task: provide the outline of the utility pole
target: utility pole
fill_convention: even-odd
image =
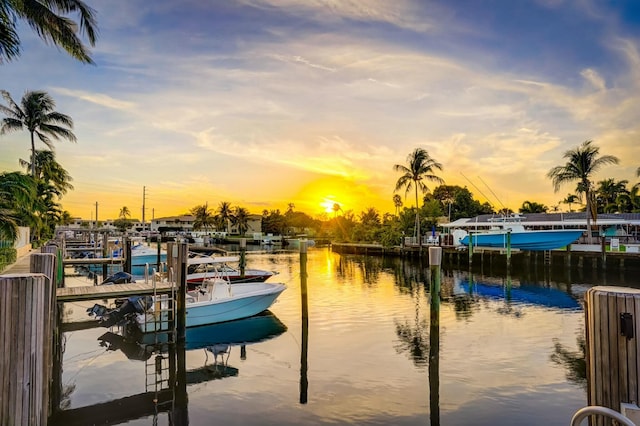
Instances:
[[[143,194],[142,213],[142,221],[143,229],[145,224],[145,219],[146,201],[146,186],[143,186]]]
[[[98,203],[96,200],[95,205],[95,216],[96,224],[96,228],[98,228]]]

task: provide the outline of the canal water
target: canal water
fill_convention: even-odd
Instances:
[[[586,405],[583,295],[591,285],[620,285],[619,278],[603,278],[589,274],[560,272],[558,278],[550,271],[514,271],[513,276],[492,275],[492,271],[442,270],[439,327],[430,320],[429,265],[415,260],[335,254],[328,248],[310,248],[307,257],[307,328],[302,316],[300,256],[298,252],[248,253],[247,267],[277,271],[270,281],[284,282],[289,286],[266,315],[239,323],[199,330],[188,336],[185,355],[187,404],[173,411],[136,402],[135,396],[156,391],[155,379],[163,377],[161,357],[132,342],[118,339],[117,330],[95,329],[67,332],[63,334],[62,407],[84,417],[75,424],[104,424],[104,407],[112,407],[110,417],[129,425],[209,424],[252,425],[567,425],[576,410]],[[68,303],[63,307],[66,321],[87,320],[86,310],[94,303]],[[87,277],[67,277],[68,285],[93,284]]]

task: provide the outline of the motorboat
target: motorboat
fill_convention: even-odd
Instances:
[[[187,291],[186,298],[186,328],[219,323],[251,317],[260,313],[270,308],[282,292],[288,287],[282,283],[255,282],[249,283],[239,283],[231,285],[230,281],[216,277],[205,279],[197,289]],[[97,318],[101,326],[109,328],[115,325],[123,325],[127,323],[133,323],[144,333],[167,330],[172,312],[171,306],[175,306],[174,300],[165,295],[157,296],[132,296],[118,302],[115,308],[111,309],[99,304],[87,309],[88,314]]]
[[[513,249],[536,251],[552,250],[564,247],[574,242],[581,237],[585,230],[581,229],[526,229],[522,223],[522,217],[517,215],[490,220],[490,229],[468,232],[459,228],[453,232],[454,240],[454,245],[478,247],[499,248],[503,249],[509,247]]]
[[[278,272],[250,268],[242,270],[231,266],[230,263],[236,263],[240,261],[240,258],[236,256],[223,256],[219,257],[207,256],[190,257],[187,262],[187,283],[190,289],[202,283],[206,278],[219,277],[228,280],[233,283],[246,282],[264,282],[269,278],[277,274]]]
[[[192,327],[225,322],[254,316],[270,308],[282,292],[286,289],[286,285],[282,283],[259,282],[231,284],[230,281],[219,278],[211,278],[203,281],[202,285],[195,289],[187,292],[186,299],[186,327]],[[151,306],[143,312],[136,315],[135,319],[140,329],[143,333],[161,330],[168,320],[169,299],[163,298],[145,306]]]

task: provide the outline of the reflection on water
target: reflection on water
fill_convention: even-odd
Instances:
[[[481,424],[566,425],[575,411],[586,404],[584,372],[584,314],[581,305],[584,292],[594,284],[626,285],[633,280],[616,271],[603,278],[589,271],[567,273],[546,270],[514,271],[509,277],[484,270],[442,270],[438,315],[431,308],[429,265],[407,259],[338,255],[325,248],[309,249],[306,275],[300,269],[300,253],[265,253],[248,255],[247,266],[278,271],[274,281],[284,281],[289,287],[271,308],[273,330],[262,338],[248,335],[264,328],[256,324],[241,329],[203,333],[227,338],[188,338],[184,350],[175,347],[172,382],[179,411],[170,416],[154,411],[154,401],[136,400],[138,413],[132,412],[125,422],[131,425],[193,424],[226,423],[249,425],[350,424],[358,425]],[[97,407],[147,393],[145,366],[155,370],[158,356],[172,358],[164,341],[144,342],[101,329],[66,332],[61,381],[67,397],[64,409],[75,410],[85,416],[85,425],[106,414]],[[80,321],[86,307],[82,304],[66,304],[65,320]],[[67,280],[72,285],[81,285],[81,277]]]

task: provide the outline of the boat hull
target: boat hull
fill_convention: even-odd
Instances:
[[[557,249],[568,245],[574,242],[583,234],[584,230],[535,230],[537,231],[510,232],[510,247],[516,249],[534,251],[540,251]],[[473,246],[496,248],[507,248],[507,231],[492,232],[483,233],[476,233],[468,235],[461,239],[461,244],[465,245],[469,245],[470,239]]]
[[[205,301],[187,301],[186,312],[186,327],[194,327],[231,321],[254,316],[270,308],[279,296],[286,288],[285,284],[277,283],[241,283],[233,285],[231,290],[226,290],[226,294],[220,293],[211,300]],[[165,312],[159,314],[164,317],[158,322],[155,313],[147,313],[138,317],[138,323],[142,332],[152,332],[162,329],[162,324],[166,323]],[[233,296],[229,296],[229,292],[233,292]]]

